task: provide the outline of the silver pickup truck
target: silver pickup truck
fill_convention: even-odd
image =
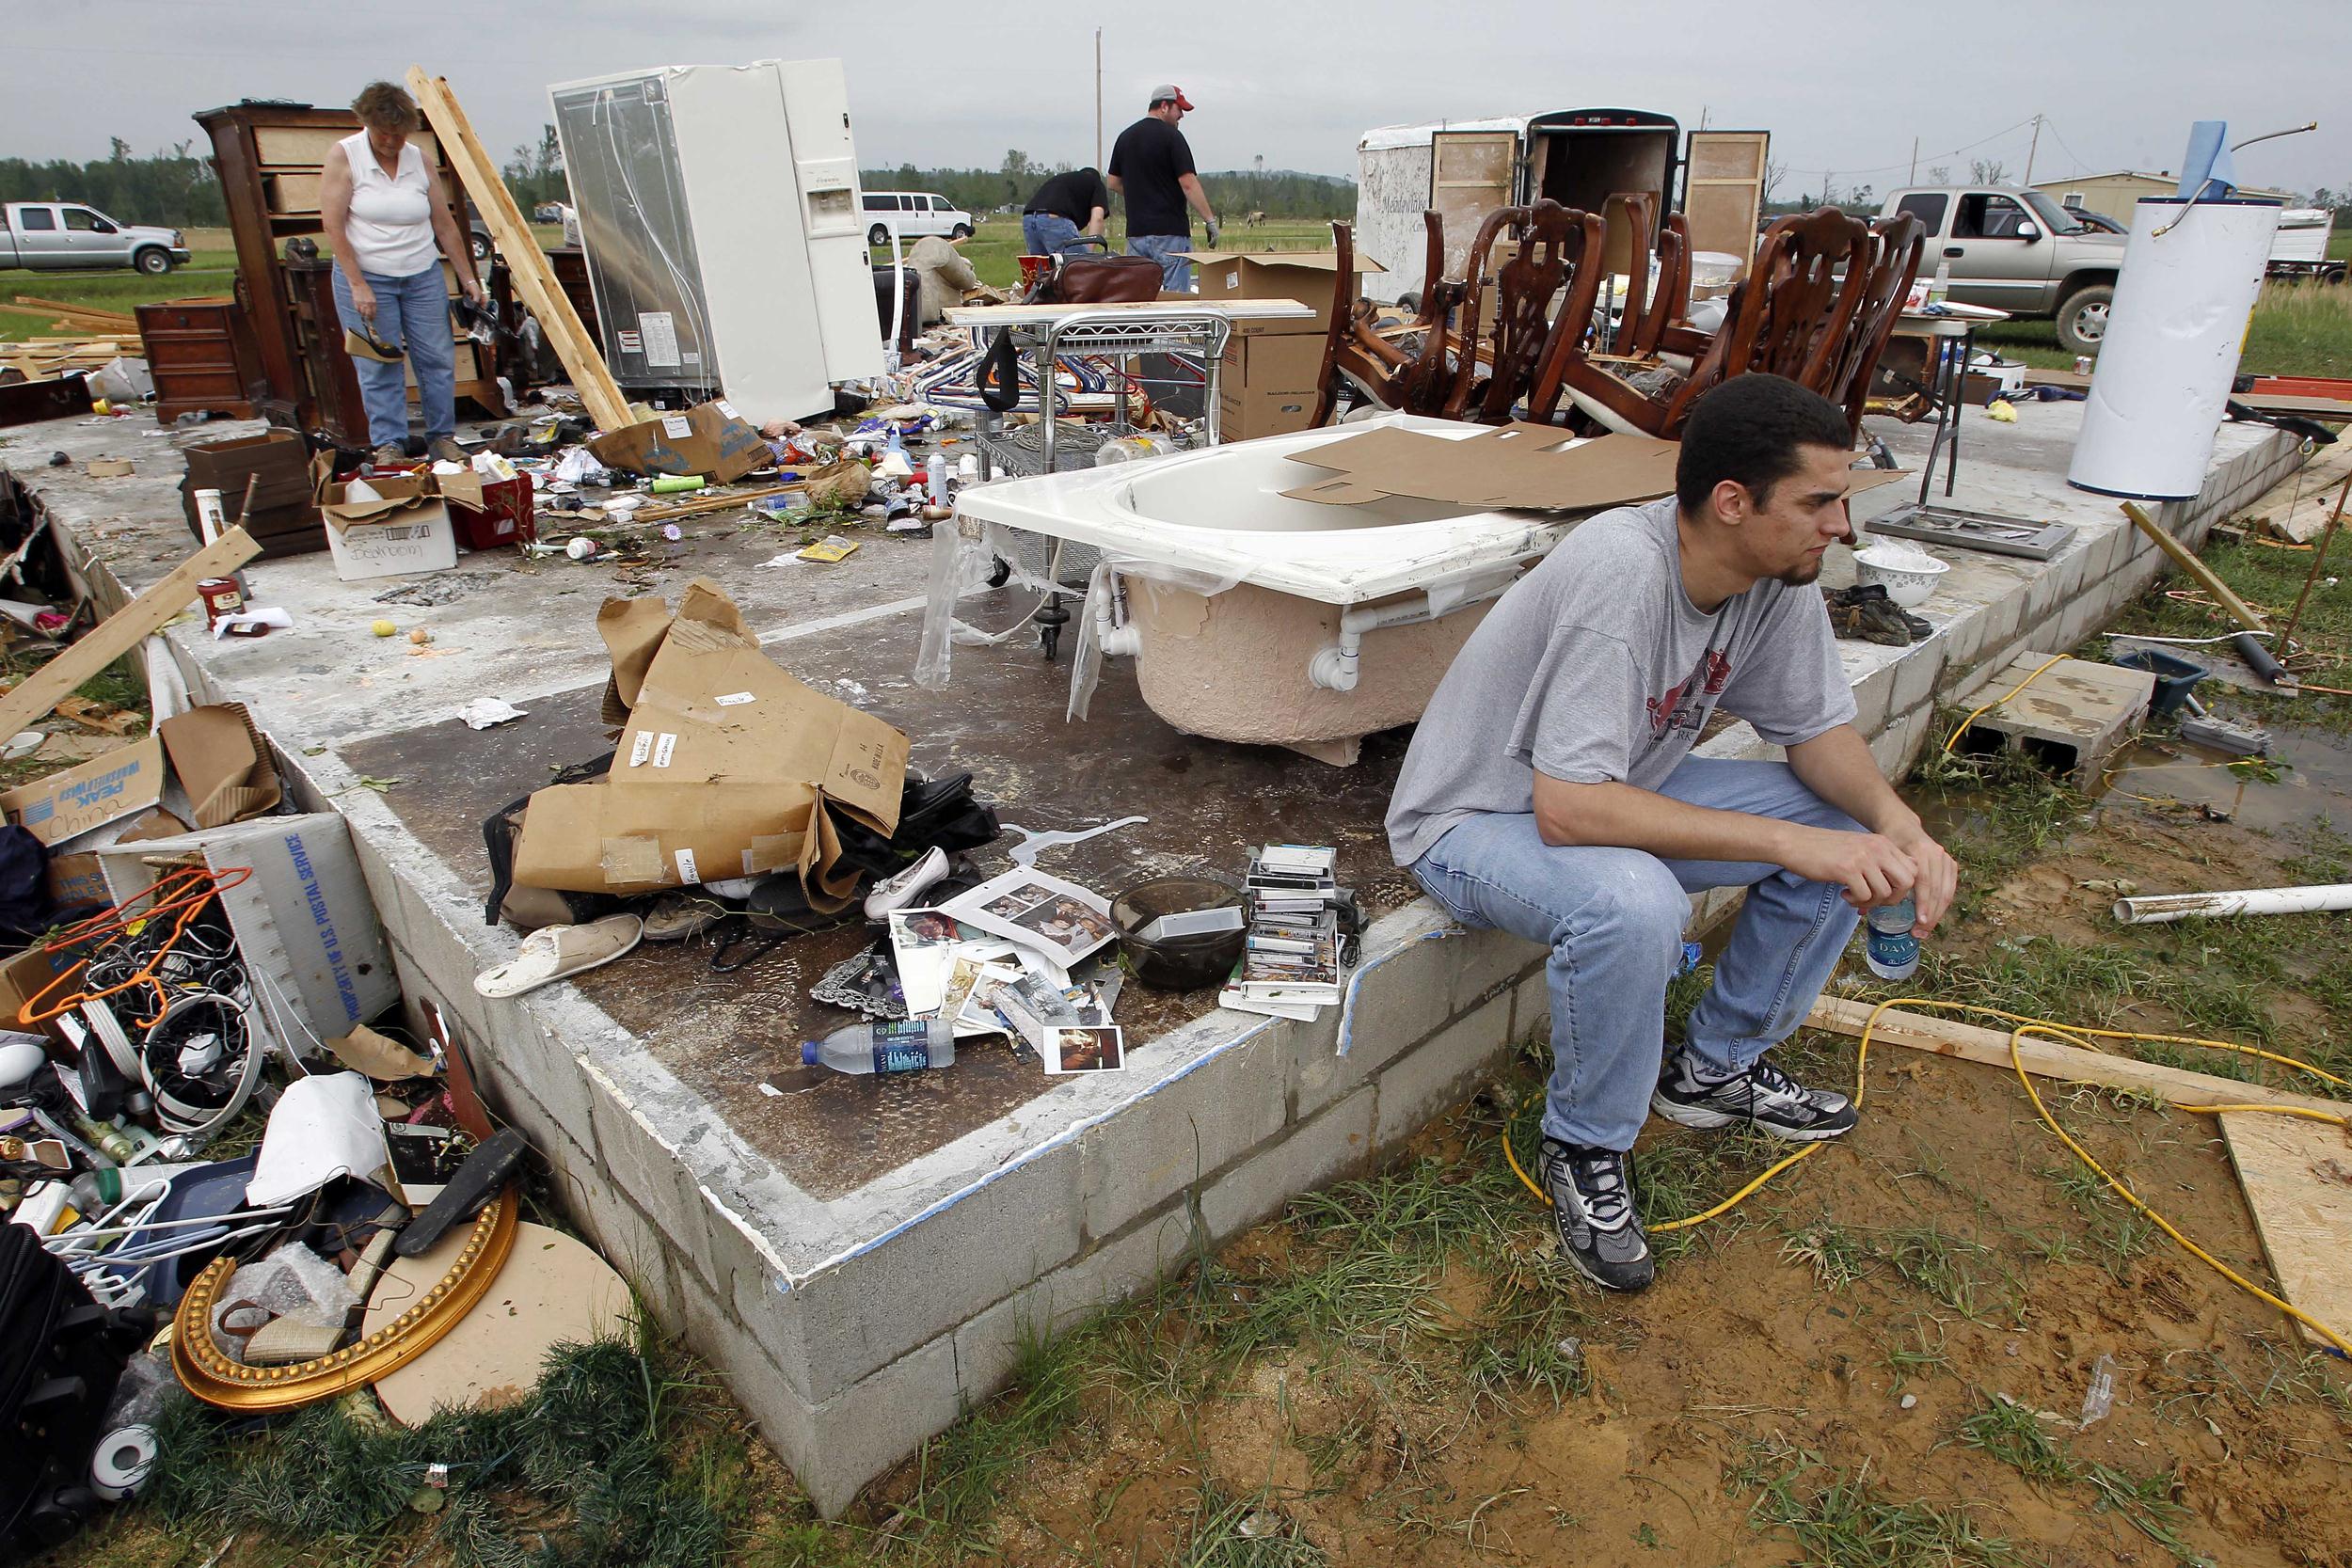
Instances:
[[[0,269],[18,268],[43,270],[133,268],[151,276],[162,276],[192,259],[183,233],[177,230],[120,224],[87,205],[67,202],[8,202],[0,206]]]
[[[2086,224],[2041,191],[2017,187],[1957,186],[1899,189],[1885,198],[1883,214],[1910,213],[1926,226],[1928,236],[1919,276],[1931,278],[1940,265],[1948,268],[1949,297],[1956,302],[1998,309],[2017,316],[2055,319],[2060,346],[2077,356],[2095,355],[2104,333],[2125,245],[2124,238]]]

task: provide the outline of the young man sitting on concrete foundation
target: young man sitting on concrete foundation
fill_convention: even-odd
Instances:
[[[1849,539],[1850,435],[1841,410],[1786,378],[1747,373],[1703,397],[1685,431],[1673,497],[1586,519],[1502,598],[1463,649],[1429,704],[1404,765],[1387,822],[1394,856],[1441,905],[1470,925],[1499,927],[1548,945],[1553,1063],[1543,1123],[1542,1169],[1565,1258],[1605,1289],[1639,1291],[1653,1277],[1629,1154],[1648,1110],[1695,1129],[1745,1125],[1799,1142],[1838,1137],[1857,1123],[1846,1097],[1798,1084],[1766,1056],[1807,1014],[1865,909],[1915,895],[1919,933],[1937,923],[1955,890],[1956,865],[1883,779],[1852,722],[1856,710],[1815,581],[1830,544]],[[1662,1064],[1664,993],[1678,965],[1692,891],[1743,886],[1748,896],[1678,1051]],[[1787,762],[1708,760],[1688,755],[1718,705],[1786,750]]]

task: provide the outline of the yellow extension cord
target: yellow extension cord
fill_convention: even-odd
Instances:
[[[2169,1238],[2233,1284],[2280,1311],[2325,1339],[2338,1354],[2352,1359],[2352,1338],[2250,1281],[2197,1244],[2103,1165],[2055,1120],[2023,1064],[2020,1044],[2028,1034],[2098,1052],[2097,1039],[2188,1045],[2250,1056],[2296,1069],[2340,1088],[2352,1087],[2351,1082],[2297,1058],[2235,1043],[2190,1037],[2074,1026],[1979,1005],[1921,998],[1895,998],[1876,1005],[1859,1035],[1853,1103],[1858,1110],[1866,1095],[1867,1050],[1880,1017],[1891,1007],[1929,1008],[1994,1017],[2013,1025],[2009,1039],[2010,1064],[2042,1123],[2113,1191],[2160,1228]],[[1692,1227],[1726,1213],[1785,1171],[1830,1146],[1827,1142],[1809,1144],[1773,1164],[1724,1199],[1697,1213],[1648,1227],[1653,1235]],[[2242,1112],[2284,1115],[2333,1124],[2352,1132],[2352,1117],[2309,1108],[2253,1103],[2178,1104],[2180,1110],[2206,1114]],[[1970,724],[2068,656],[2049,657],[2007,692],[1972,711],[1951,733],[1942,748],[1947,755]],[[1518,1179],[1549,1207],[1552,1199],[1522,1168],[1512,1147],[1510,1123],[1506,1122],[1502,1140],[1506,1160]]]
[[[1981,1005],[1920,998],[1895,998],[1876,1005],[1859,1037],[1853,1101],[1858,1109],[1865,1096],[1867,1059],[1871,1037],[1881,1016],[1891,1007],[1930,1008],[1988,1016],[2012,1023],[2010,1040],[2010,1063],[2041,1122],[2113,1191],[2159,1227],[2164,1233],[2227,1280],[2312,1330],[2341,1354],[2352,1358],[2352,1339],[2240,1275],[2196,1243],[2103,1165],[2056,1121],[2023,1065],[2019,1043],[2029,1034],[2096,1051],[2095,1038],[2190,1045],[2252,1056],[2295,1068],[2339,1087],[2352,1087],[2347,1081],[2299,1059],[2230,1042],[2188,1037],[2079,1027],[2010,1013]],[[1648,1227],[1653,1235],[1694,1227],[1725,1213],[1786,1170],[1831,1146],[1825,1142],[1807,1145],[1768,1167],[1729,1196],[1700,1212]],[[2352,1117],[2309,1108],[2253,1103],[2180,1104],[2179,1109],[2197,1113],[2250,1112],[2282,1115],[2330,1123],[2352,1131]],[[1507,1161],[1519,1180],[1549,1206],[1550,1198],[1518,1162],[1507,1124],[1502,1140]]]

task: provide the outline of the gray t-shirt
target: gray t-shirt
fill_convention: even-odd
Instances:
[[[1534,771],[1569,783],[1620,782],[1655,791],[1687,755],[1718,704],[1777,746],[1798,744],[1854,718],[1856,710],[1819,591],[1767,579],[1703,613],[1682,587],[1676,501],[1670,497],[1643,506],[1615,509],[1584,521],[1502,598],[1454,661],[1419,723],[1391,800],[1387,825],[1396,863],[1409,867],[1453,827],[1473,815],[1531,813]]]

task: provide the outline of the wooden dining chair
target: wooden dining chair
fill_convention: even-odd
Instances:
[[[1875,255],[1862,302],[1848,330],[1846,345],[1834,365],[1829,384],[1819,389],[1846,410],[1851,434],[1858,439],[1861,420],[1876,372],[1923,261],[1926,231],[1919,219],[1906,213],[1878,219],[1871,227]]]
[[[1327,343],[1325,373],[1318,409],[1323,423],[1335,406],[1343,377],[1374,402],[1386,408],[1430,415],[1439,415],[1452,389],[1454,369],[1452,318],[1463,293],[1461,282],[1445,278],[1442,215],[1433,210],[1424,212],[1425,245],[1423,281],[1417,316],[1400,343],[1375,329],[1372,302],[1355,298],[1351,232],[1343,241],[1344,224],[1333,223],[1335,246],[1347,245],[1339,279],[1335,282],[1334,309],[1344,299],[1351,308],[1344,333],[1336,319]]]
[[[1483,221],[1466,260],[1454,356],[1454,388],[1443,408],[1444,417],[1497,424],[1510,421],[1514,410],[1531,392],[1561,331],[1581,335],[1590,329],[1603,273],[1599,264],[1604,228],[1599,216],[1544,198],[1529,206],[1496,209]],[[1485,286],[1490,276],[1496,288],[1495,314],[1489,344],[1481,345],[1480,332]],[[1498,268],[1490,265],[1495,247],[1507,232],[1516,242],[1516,252]],[[1551,301],[1565,293],[1555,316]]]
[[[1672,382],[1652,363],[1623,360],[1563,342],[1565,391],[1583,417],[1600,428],[1676,439],[1698,398],[1726,378],[1754,371],[1772,372],[1817,388],[1830,381],[1869,279],[1873,243],[1868,226],[1832,207],[1779,219],[1765,231],[1746,277],[1733,289],[1723,327],[1711,335],[1663,324],[1659,330],[1659,351],[1692,356],[1691,373]],[[1637,386],[1629,377],[1644,372],[1654,385]]]

